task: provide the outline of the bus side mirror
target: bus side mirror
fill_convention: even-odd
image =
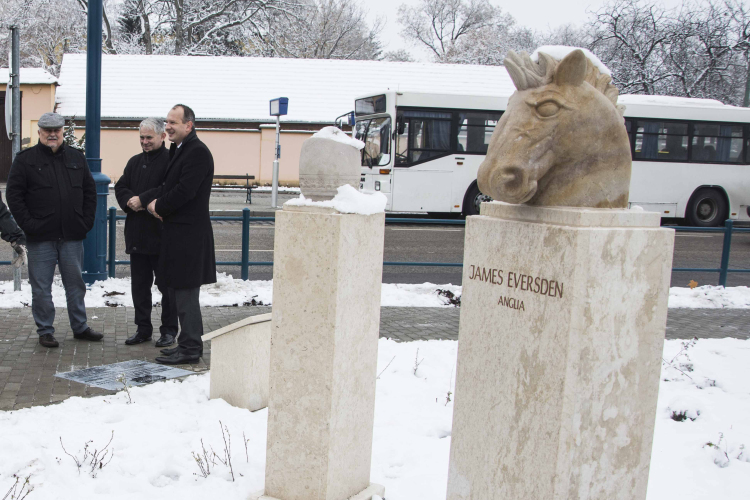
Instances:
[[[400,118],[397,122],[397,131],[398,135],[402,135],[404,133],[405,129],[405,124],[403,120],[401,119]]]

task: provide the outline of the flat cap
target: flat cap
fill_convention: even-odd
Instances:
[[[59,114],[52,112],[48,112],[41,116],[38,122],[38,127],[45,129],[55,129],[62,128],[65,123],[63,116]]]

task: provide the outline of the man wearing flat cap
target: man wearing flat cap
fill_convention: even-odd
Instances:
[[[58,347],[53,324],[55,312],[51,291],[56,265],[59,269],[65,291],[69,320],[75,339],[99,342],[104,335],[88,327],[84,300],[86,289],[82,276],[83,241],[94,223],[97,202],[96,186],[84,156],[81,152],[64,144],[63,139],[64,118],[56,113],[45,113],[38,121],[39,143],[18,153],[12,165],[7,183],[6,194],[9,209],[26,236],[29,280],[32,291],[32,312],[39,336],[39,343],[45,347]]]

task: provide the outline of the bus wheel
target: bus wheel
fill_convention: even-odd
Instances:
[[[468,190],[464,199],[463,212],[464,216],[478,215],[480,212],[480,207],[482,202],[492,201],[492,198],[481,193],[475,181]]]
[[[728,209],[726,200],[722,194],[716,190],[711,188],[701,188],[695,191],[688,204],[686,212],[686,217],[689,224],[696,227],[714,227],[722,225],[727,217]]]

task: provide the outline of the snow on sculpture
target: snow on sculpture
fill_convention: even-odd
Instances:
[[[530,205],[614,208],[627,206],[631,169],[631,156],[629,140],[622,115],[622,108],[617,107],[618,90],[611,82],[611,78],[598,60],[592,61],[581,49],[551,50],[560,60],[540,50],[531,57],[525,51],[519,55],[510,50],[505,61],[506,68],[517,89],[510,99],[506,111],[496,127],[490,142],[487,155],[478,171],[478,186],[482,192],[497,200],[518,204],[525,203]]]

